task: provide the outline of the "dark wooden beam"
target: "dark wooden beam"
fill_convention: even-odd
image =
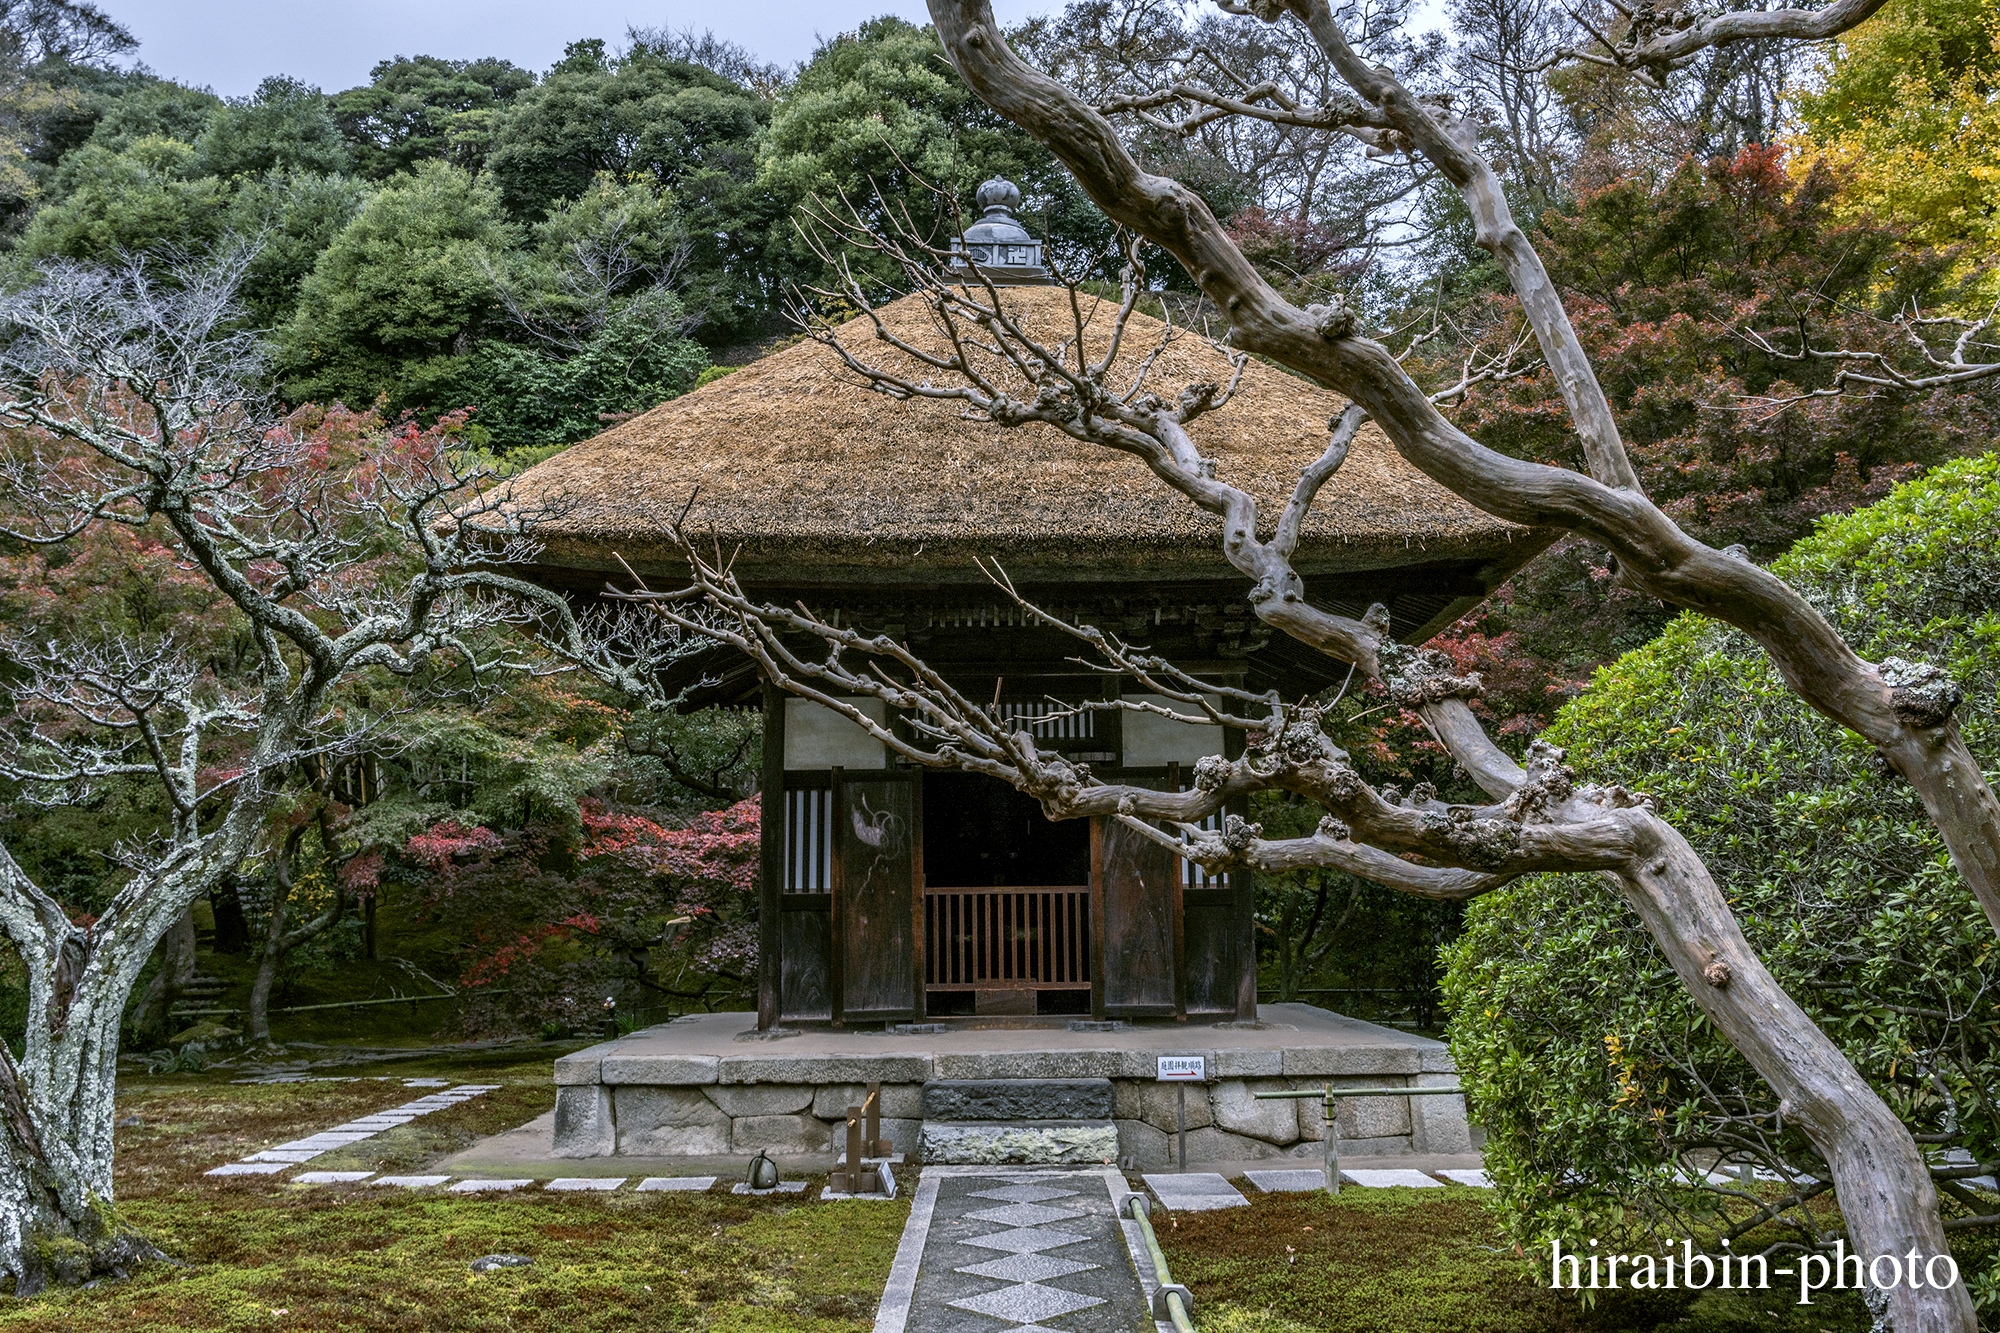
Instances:
[[[785,825],[784,740],[785,694],[766,681],[762,686],[763,734],[760,802],[758,1028],[763,1031],[777,1025],[780,1016],[782,971],[781,897],[783,890]]]

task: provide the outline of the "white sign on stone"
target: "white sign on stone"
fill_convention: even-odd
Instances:
[[[1196,1055],[1158,1056],[1158,1082],[1205,1082],[1205,1056]]]

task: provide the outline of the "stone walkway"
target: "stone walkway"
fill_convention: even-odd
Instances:
[[[1118,1171],[934,1166],[924,1169],[876,1322],[875,1333],[1130,1333],[1158,1328],[1149,1316],[1150,1265],[1136,1263],[1137,1230],[1117,1212],[1131,1192]]]
[[[210,1176],[271,1175],[299,1165],[332,1150],[356,1143],[429,1114],[496,1089],[502,1085],[459,1085],[297,1140],[282,1143],[203,1173]],[[446,1079],[415,1079],[405,1081],[409,1087],[445,1087]]]

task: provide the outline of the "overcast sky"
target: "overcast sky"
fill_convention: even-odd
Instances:
[[[893,12],[920,23],[929,21],[923,0],[728,0],[724,3],[660,0],[353,0],[273,3],[269,0],[100,0],[100,7],[131,30],[142,44],[135,56],[163,76],[228,95],[248,94],[266,74],[284,73],[331,92],[365,83],[373,63],[400,54],[460,59],[497,56],[541,73],[571,41],[594,36],[616,41],[629,25],[711,29],[767,60],[789,66],[809,56],[820,38],[851,30],[868,17]],[[995,0],[996,16],[1005,24],[1060,7],[1060,0]]]

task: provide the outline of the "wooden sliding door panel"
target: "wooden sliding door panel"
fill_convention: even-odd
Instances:
[[[1210,1015],[1225,1013],[1234,1015],[1237,1005],[1238,952],[1235,937],[1235,903],[1228,889],[1186,889],[1185,894],[1185,971],[1183,976],[1186,1010],[1189,1014]]]
[[[1098,841],[1093,855],[1102,945],[1095,962],[1102,1012],[1113,1017],[1171,1016],[1176,1012],[1175,927],[1180,871],[1178,860],[1163,847],[1115,819],[1094,819],[1093,835]]]
[[[833,815],[834,947],[838,961],[836,1021],[888,1020],[914,1018],[920,966],[918,933],[920,832],[918,786],[913,773],[837,772]]]
[[[780,1006],[782,1021],[828,1021],[833,1017],[830,966],[831,943],[830,894],[784,894],[779,915],[779,933],[782,952]]]

